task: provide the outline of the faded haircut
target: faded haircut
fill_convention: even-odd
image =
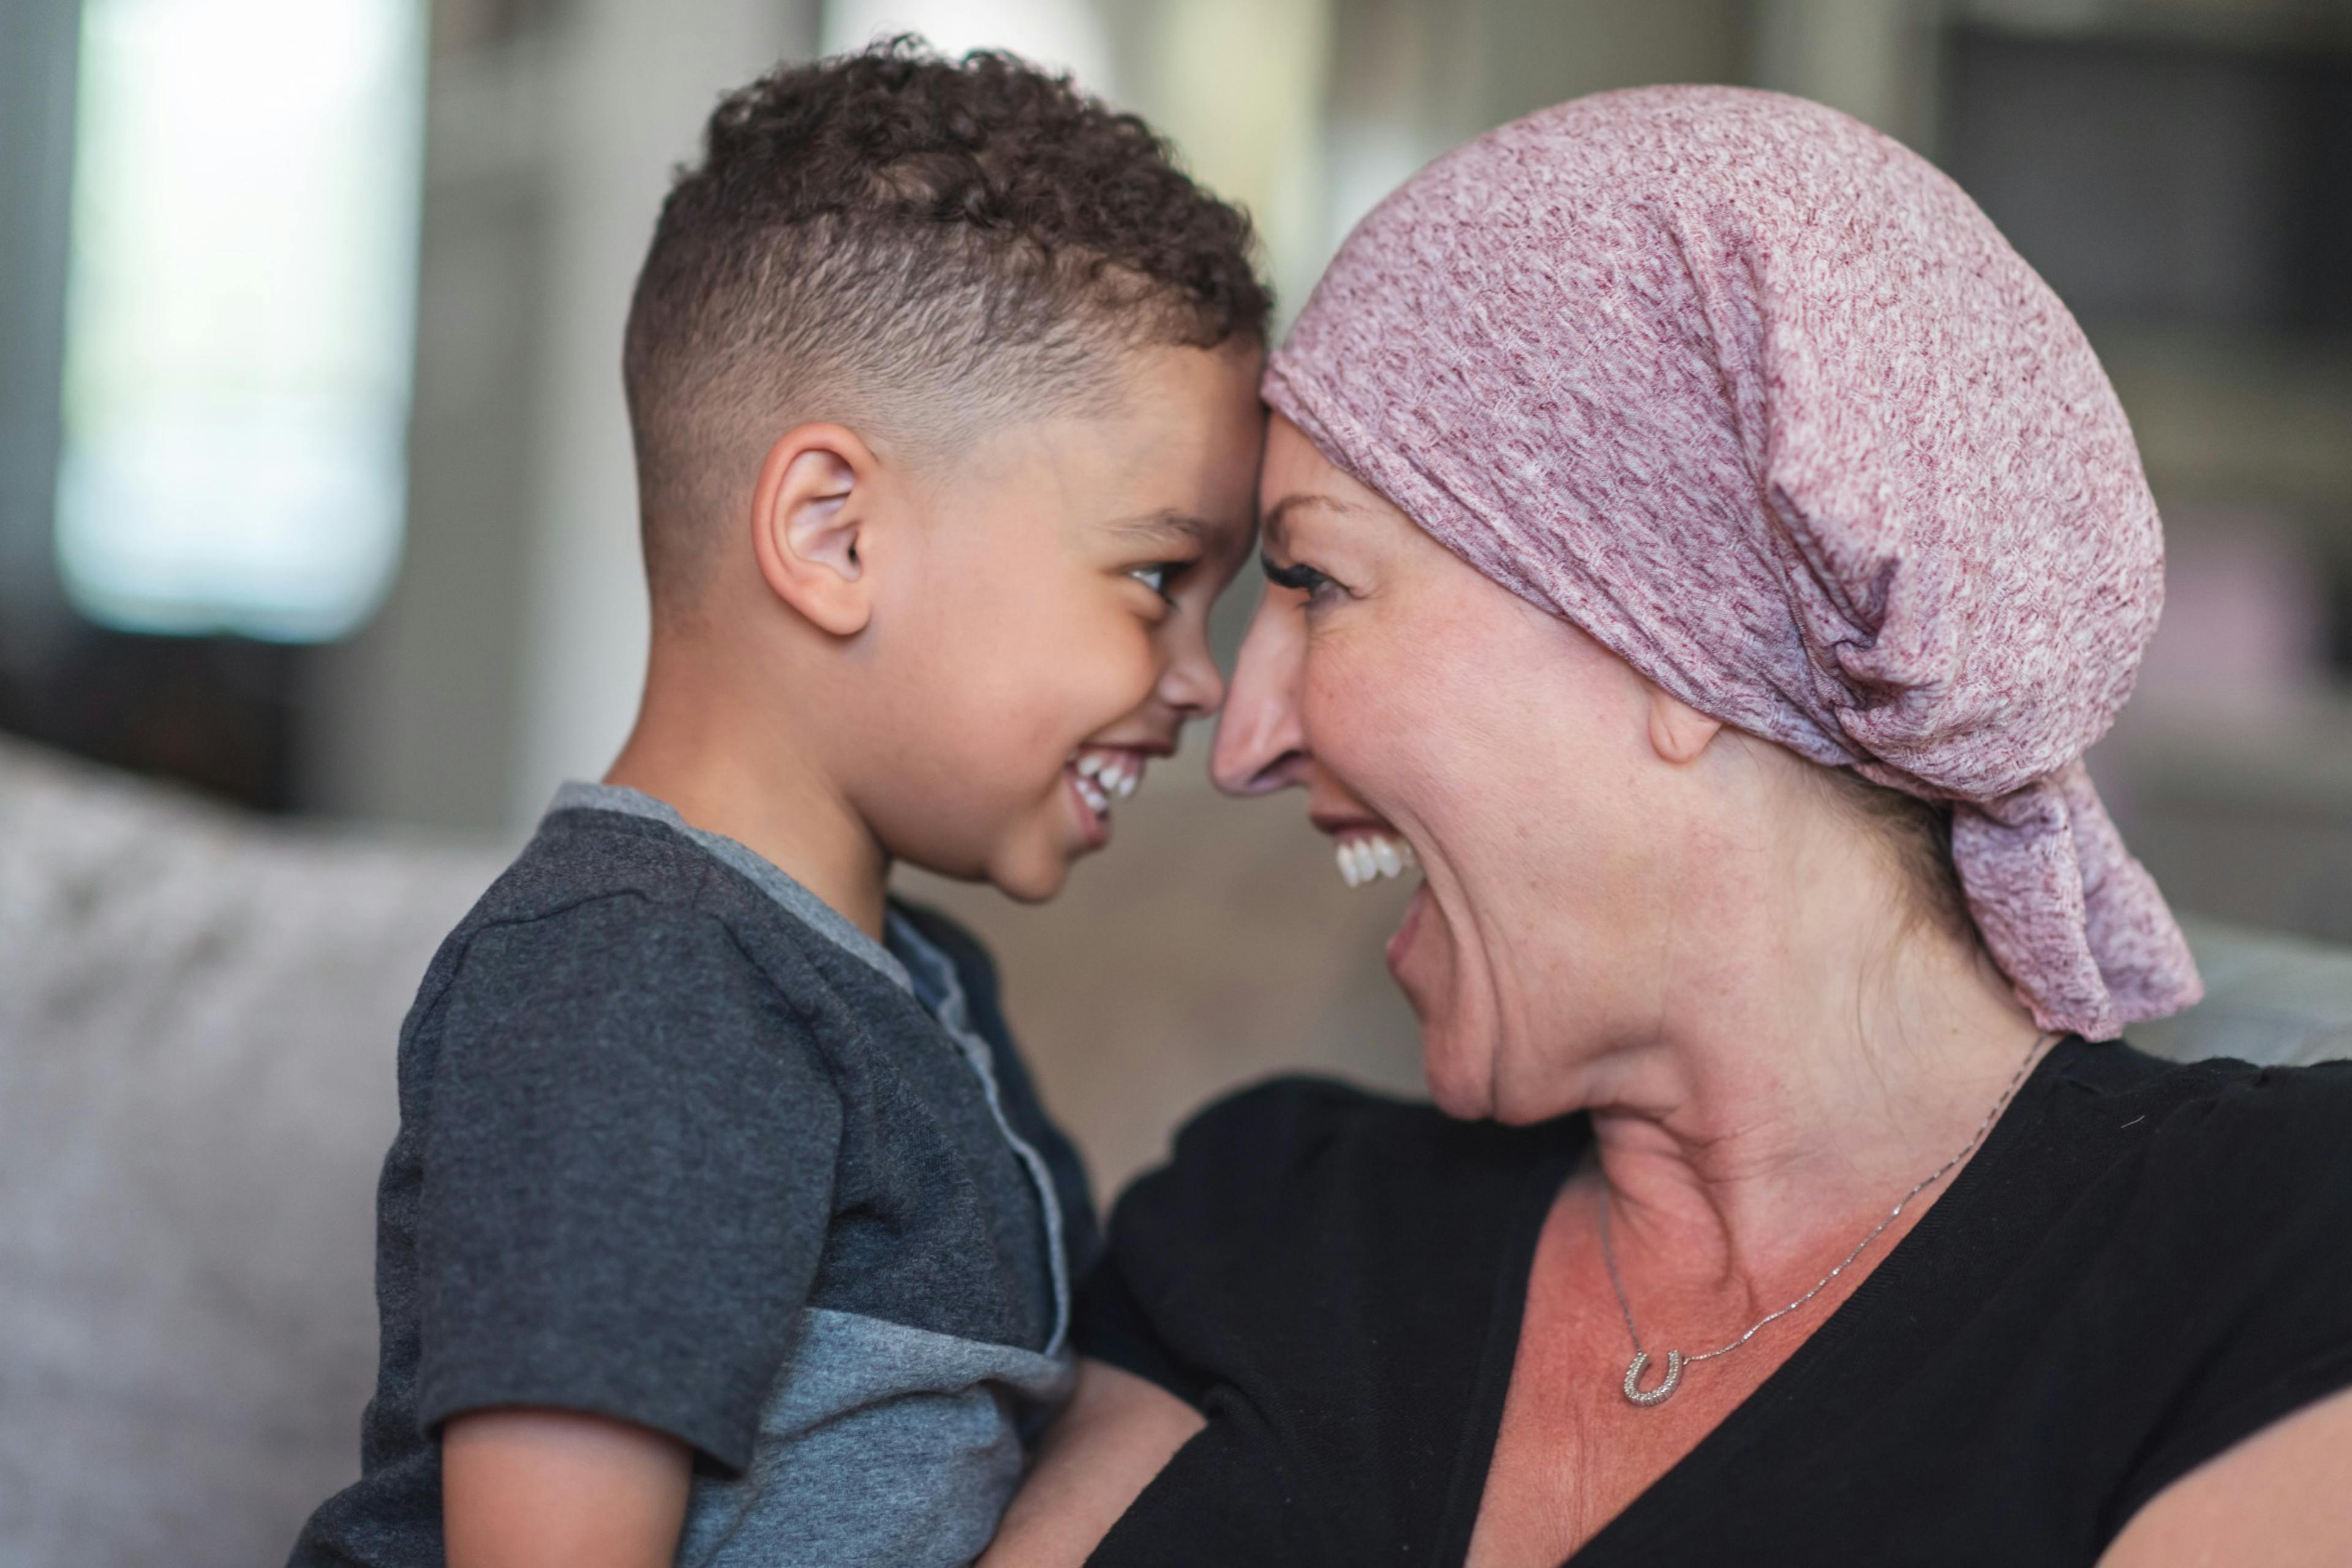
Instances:
[[[911,448],[950,455],[996,424],[1100,405],[1115,387],[1122,351],[1151,344],[1207,348],[1265,341],[1272,297],[1255,271],[1249,218],[1192,183],[1146,124],[1004,53],[978,52],[950,62],[902,37],[858,53],[780,69],[724,98],[706,125],[701,162],[678,172],[636,284],[626,330],[624,371],[637,468],[644,548],[656,610],[694,598],[723,518],[747,504],[756,464],[790,423],[827,417]]]

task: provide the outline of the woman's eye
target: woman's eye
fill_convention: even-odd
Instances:
[[[1170,588],[1182,569],[1182,563],[1157,563],[1130,569],[1129,574],[1163,600],[1173,603]]]
[[[1261,567],[1266,578],[1278,586],[1307,595],[1310,601],[1323,596],[1324,591],[1338,586],[1330,577],[1312,567],[1299,563],[1287,566],[1278,565],[1269,557],[1261,555]]]

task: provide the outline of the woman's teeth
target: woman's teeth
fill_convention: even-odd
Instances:
[[[1378,879],[1397,878],[1416,862],[1412,849],[1405,841],[1382,834],[1373,833],[1349,836],[1338,841],[1335,857],[1341,876],[1351,889]]]

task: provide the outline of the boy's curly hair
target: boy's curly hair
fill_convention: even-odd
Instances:
[[[698,579],[713,515],[745,504],[760,458],[786,421],[833,417],[887,439],[950,450],[1002,418],[1099,404],[1114,389],[1119,349],[1154,343],[1205,347],[1265,341],[1272,297],[1254,270],[1249,218],[1192,183],[1150,128],[1010,55],[979,51],[952,63],[904,37],[857,53],[778,70],[724,98],[706,126],[703,161],[677,174],[636,284],[626,331],[624,371],[637,459],[646,560],[657,605]]]

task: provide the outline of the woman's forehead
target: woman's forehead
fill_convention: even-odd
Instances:
[[[1386,499],[1331,462],[1293,423],[1277,414],[1270,423],[1260,488],[1260,521],[1267,544],[1279,550],[1286,545],[1290,529],[1308,517],[1387,519],[1402,516]]]

